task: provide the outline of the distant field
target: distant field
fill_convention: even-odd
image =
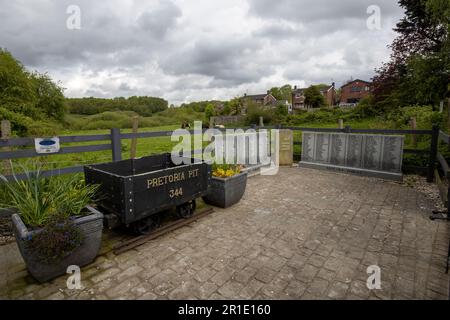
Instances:
[[[192,122],[196,119],[204,119],[204,113],[178,108],[171,108],[164,111],[156,113],[150,116],[141,116],[135,112],[131,111],[109,111],[91,115],[69,114],[65,116],[65,121],[68,127],[72,130],[94,130],[114,128],[132,128],[132,117],[138,117],[140,126],[144,128],[151,128],[163,126],[171,126],[175,125],[179,126],[185,121]]]

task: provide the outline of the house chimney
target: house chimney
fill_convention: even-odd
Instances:
[[[244,97],[248,96],[247,95],[247,93],[244,93]]]
[[[335,88],[335,82],[333,82],[332,85],[333,88]]]
[[[297,85],[295,85],[294,88],[294,90],[297,90]]]
[[[270,94],[270,90],[267,90],[267,94],[269,95]]]

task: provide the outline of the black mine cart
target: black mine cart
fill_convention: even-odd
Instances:
[[[170,153],[159,155],[127,160],[111,163],[87,166],[84,169],[86,183],[100,185],[97,197],[96,203],[110,213],[106,219],[110,226],[118,222],[132,227],[138,233],[145,234],[150,232],[159,225],[160,213],[168,209],[176,207],[177,214],[183,218],[188,218],[194,213],[196,206],[196,198],[203,196],[207,193],[211,178],[211,165],[204,162],[196,162],[192,159],[180,165],[173,164]]]

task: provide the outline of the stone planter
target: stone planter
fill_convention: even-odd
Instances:
[[[75,218],[74,222],[81,232],[83,236],[83,240],[82,244],[60,262],[56,264],[47,264],[28,247],[27,242],[35,235],[43,231],[42,229],[30,230],[27,228],[17,213],[12,215],[13,229],[16,240],[20,251],[29,272],[38,282],[45,282],[64,274],[66,274],[68,266],[75,265],[81,267],[91,263],[97,255],[100,249],[103,226],[103,214],[91,207],[87,206],[86,209],[92,214]]]
[[[245,192],[247,181],[247,172],[245,172],[226,179],[214,177],[212,177],[211,185],[206,196],[202,197],[205,203],[215,206],[223,208],[227,208],[232,206],[240,201]]]

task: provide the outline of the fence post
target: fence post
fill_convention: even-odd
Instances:
[[[137,151],[137,139],[135,136],[131,141],[130,158],[133,159],[137,158],[136,157]],[[136,115],[132,120],[132,132],[133,134],[137,134],[138,133],[138,129],[139,119]]]
[[[120,129],[114,128],[112,129],[111,130],[111,138],[112,154],[112,158],[113,162],[121,161],[122,159],[121,148],[121,144]]]
[[[411,123],[411,129],[413,130],[417,130],[417,121],[415,117],[412,117],[410,121]],[[412,137],[412,142],[414,147],[417,147],[417,135],[413,134]]]
[[[11,136],[11,126],[10,121],[6,120],[2,120],[1,123],[1,138],[2,140],[6,140],[10,138]],[[4,160],[3,163],[3,174],[7,175],[11,173],[12,172],[11,168],[11,164],[9,160]],[[12,150],[8,147],[5,147],[4,150],[7,151]]]
[[[437,158],[438,146],[439,134],[440,130],[439,126],[435,125],[433,125],[431,141],[430,156],[428,169],[427,182],[432,183],[434,180],[434,175],[435,165]]]
[[[344,120],[342,119],[338,119],[338,123],[339,129],[344,129]]]

